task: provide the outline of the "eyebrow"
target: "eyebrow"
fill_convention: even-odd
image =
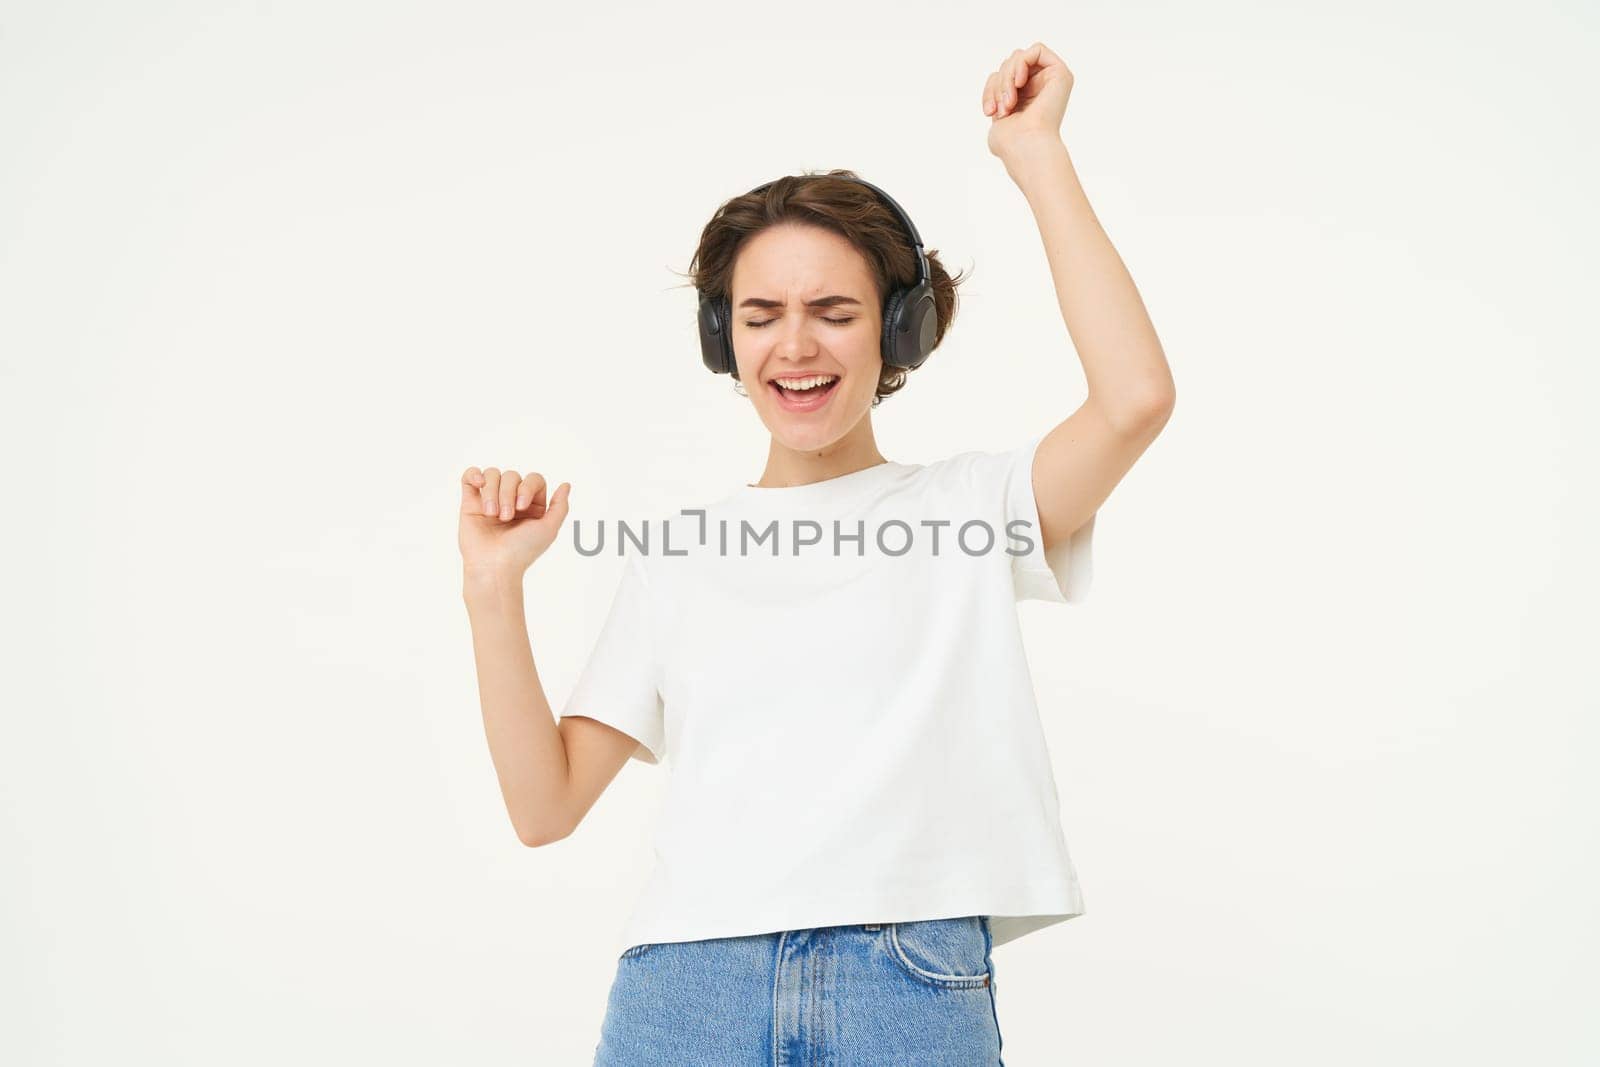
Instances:
[[[854,298],[842,295],[829,295],[804,302],[806,307],[830,307],[846,304],[860,305],[861,302]],[[751,307],[760,308],[781,308],[785,305],[780,301],[754,297],[750,297],[740,302],[739,308]]]

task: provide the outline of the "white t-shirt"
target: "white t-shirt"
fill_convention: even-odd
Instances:
[[[964,452],[930,464],[885,463],[807,485],[741,488],[697,513],[630,521],[623,573],[598,640],[560,714],[596,718],[639,740],[632,757],[670,770],[654,838],[655,868],[615,947],[822,926],[989,914],[994,946],[1084,912],[1082,897],[1060,824],[1059,801],[1025,654],[1016,601],[1079,602],[1090,588],[1093,519],[1046,556],[1030,476],[1037,438],[1006,453]],[[619,553],[616,524],[606,523],[605,553]]]

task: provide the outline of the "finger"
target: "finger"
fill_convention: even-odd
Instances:
[[[502,474],[498,497],[498,516],[501,521],[508,521],[514,516],[516,496],[521,482],[521,476],[514,470],[508,470]]]
[[[1035,42],[1024,54],[1031,67],[1041,67],[1061,63],[1060,59],[1046,46],[1041,42]]]
[[[479,488],[483,481],[483,474],[475,465],[464,470],[461,480],[462,496],[461,509],[463,513],[479,510],[480,499]]]
[[[530,472],[523,480],[522,485],[517,496],[516,509],[519,512],[529,510],[536,500],[541,500],[546,484],[545,479],[536,472]]]
[[[487,516],[494,516],[498,510],[498,495],[501,472],[498,468],[490,467],[483,470],[484,480],[481,490],[483,514]]]
[[[1012,109],[1015,103],[1016,73],[1016,60],[1020,52],[1015,52],[1002,63],[1000,74],[1000,105],[1002,114],[1007,113]]]
[[[541,521],[548,520],[552,527],[557,528],[564,522],[567,514],[567,504],[570,491],[570,483],[564,482],[551,494],[549,506],[545,509]]]
[[[1020,52],[1018,59],[1015,85],[1019,89],[1026,84],[1031,76],[1031,68],[1039,64],[1041,44],[1036,43],[1028,49]]]
[[[1016,87],[1016,55],[1013,51],[1000,65],[1000,107],[1011,107],[1011,90]]]
[[[982,107],[984,114],[992,114],[996,111],[997,105],[996,101],[998,86],[998,72],[990,74],[985,82],[981,96]]]

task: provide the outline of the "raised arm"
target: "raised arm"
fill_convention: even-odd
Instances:
[[[1042,238],[1062,317],[1087,379],[1087,400],[1044,435],[1034,459],[1033,480],[1045,547],[1054,547],[1094,515],[1109,494],[1164,427],[1175,405],[1175,386],[1163,350],[1134,282],[1091,208],[1059,132],[1074,77],[1060,58],[1039,42],[1011,54],[984,84],[983,111],[992,117],[987,143],[1028,200]]]
[[[470,621],[484,727],[505,805],[519,840],[530,846],[547,844],[569,835],[628,759],[638,742],[620,731],[589,719],[555,720],[534,661],[526,623],[523,574],[553,541],[567,513],[568,483],[558,487],[546,508],[544,479],[535,473],[523,479],[514,471],[472,468],[463,473],[460,532],[463,561],[463,597]]]

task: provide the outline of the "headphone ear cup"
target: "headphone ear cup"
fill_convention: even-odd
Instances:
[[[702,296],[699,301],[698,318],[699,335],[703,362],[712,373],[730,373],[732,365],[729,331],[730,319],[727,312],[727,301],[725,297],[712,297]]]
[[[885,303],[882,318],[882,330],[880,340],[880,353],[885,366],[897,366],[897,333],[907,290],[897,289],[891,293]]]
[[[887,306],[884,319],[883,358],[886,364],[903,369],[915,369],[925,361],[934,348],[937,331],[937,310],[931,285],[920,284],[908,290],[896,291]]]
[[[732,343],[732,314],[728,297],[724,295],[718,300],[720,330],[721,354],[723,373],[733,374],[737,369]]]

